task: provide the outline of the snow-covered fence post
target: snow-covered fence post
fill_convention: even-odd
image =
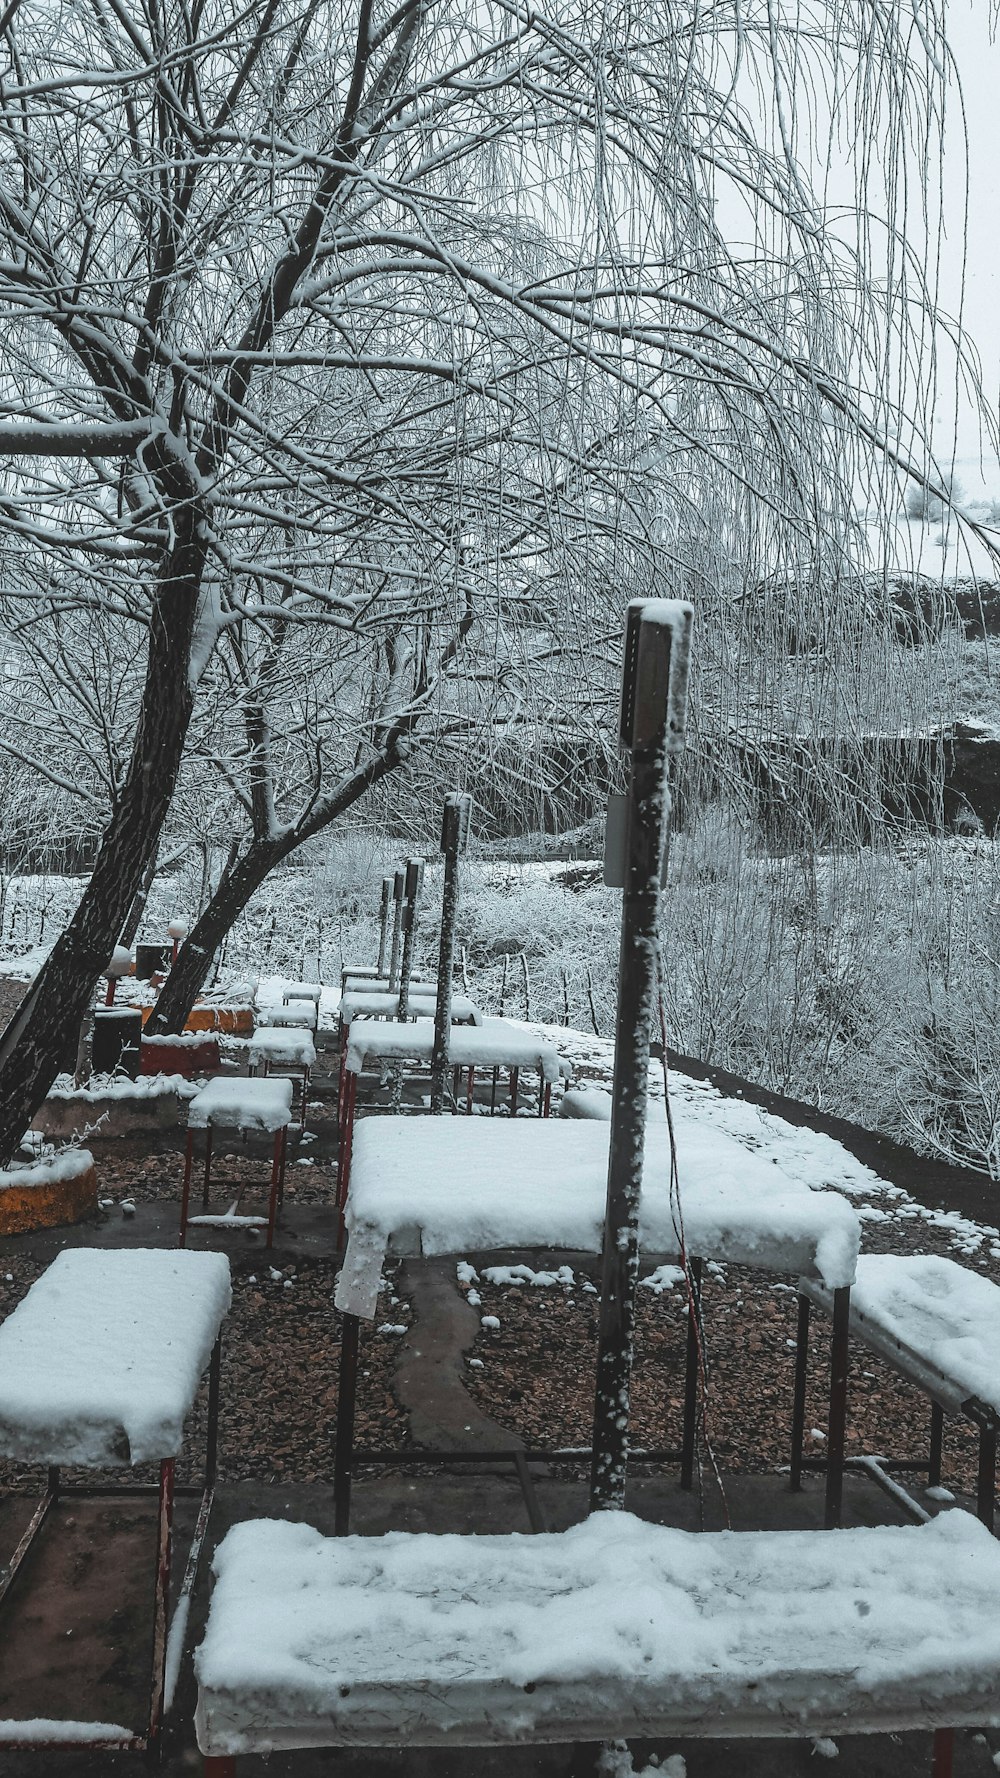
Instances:
[[[407,1020],[410,983],[413,957],[413,948],[424,869],[423,859],[410,858],[407,862],[404,883],[404,897],[401,916],[403,935],[403,947],[400,975],[397,1016],[400,1021]]]
[[[471,797],[452,791],[445,799],[442,827],[441,850],[444,855],[444,870],[434,1040],[432,1052],[430,1110],[433,1115],[443,1113],[445,1080],[449,1060],[455,931],[458,900],[458,859],[467,841],[471,814]]]
[[[405,873],[401,870],[396,870],[393,881],[393,898],[394,910],[388,981],[390,993],[398,986],[398,976],[402,911],[402,907],[405,884]]]
[[[386,954],[388,941],[389,911],[392,902],[393,886],[393,877],[385,877],[382,882],[380,920],[380,936],[377,971],[378,978],[382,979],[384,975]]]
[[[634,1344],[635,1296],[639,1262],[638,1233],[646,1115],[649,1050],[658,976],[658,926],[661,880],[670,804],[668,776],[670,755],[682,748],[692,609],[681,601],[635,600],[628,607],[622,685],[621,744],[630,753],[624,852],[617,871],[606,865],[606,881],[624,888],[607,1197],[605,1221],[590,1498],[591,1510],[624,1507],[626,1481],[631,1370]]]

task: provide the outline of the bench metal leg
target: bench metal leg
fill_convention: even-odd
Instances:
[[[541,1115],[545,1118],[550,1117],[551,1105],[551,1083],[545,1082],[542,1092],[542,1104]]]
[[[801,1491],[805,1412],[811,1307],[810,1300],[801,1293],[798,1298],[798,1311],[790,1460],[790,1490]]]
[[[164,1711],[166,1675],[168,1614],[173,1525],[175,1458],[162,1460],[160,1467],[156,1569],[154,1594],[153,1650],[147,1747],[151,1754],[157,1753]]]
[[[688,1263],[690,1290],[688,1314],[681,1475],[681,1487],[689,1491],[693,1485],[699,1390],[702,1258],[691,1258]]]
[[[236,1758],[229,1756],[211,1756],[205,1755],[203,1763],[204,1778],[236,1778]]]
[[[287,1132],[285,1128],[275,1133],[268,1207],[267,1239],[265,1245],[270,1249],[273,1245],[279,1199],[283,1194],[285,1151]]]
[[[186,1242],[193,1163],[194,1141],[194,1130],[188,1129],[185,1156],[185,1167],[182,1194],[179,1245],[184,1248]]]
[[[471,1116],[473,1109],[474,1093],[475,1071],[474,1067],[470,1066],[468,1070],[466,1106],[466,1114]]]
[[[994,1530],[997,1449],[997,1429],[995,1424],[983,1425],[980,1430],[977,1487],[977,1515],[990,1531]]]
[[[206,1130],[206,1146],[204,1166],[202,1201],[203,1210],[207,1211],[209,1204],[211,1169],[213,1142],[213,1133],[211,1124],[209,1123]]]
[[[932,1745],[932,1778],[952,1778],[954,1742],[954,1728],[944,1728],[934,1731]]]
[[[932,1402],[928,1471],[928,1485],[936,1487],[941,1483],[943,1456],[944,1411],[938,1402]]]
[[[519,1070],[516,1066],[510,1069],[509,1079],[510,1091],[510,1113],[511,1117],[515,1117],[517,1112]]]
[[[358,1360],[359,1324],[357,1316],[344,1313],[342,1321],[340,1363],[339,1370],[334,1460],[334,1483],[335,1535],[347,1535],[349,1528]]]
[[[357,1075],[349,1071],[346,1075],[344,1099],[344,1113],[340,1137],[337,1192],[338,1224],[336,1248],[338,1252],[342,1250],[345,1227],[345,1214],[350,1178],[357,1082]]]
[[[833,1294],[833,1331],[831,1345],[830,1393],[827,1444],[827,1474],[824,1524],[826,1529],[837,1528],[841,1522],[846,1428],[849,1358],[850,1286],[837,1289]]]

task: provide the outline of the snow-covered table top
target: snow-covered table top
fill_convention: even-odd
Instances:
[[[859,1258],[851,1305],[851,1327],[872,1348],[915,1381],[952,1412],[974,1397],[1000,1415],[1000,1286],[946,1257],[872,1255]],[[829,1309],[827,1294],[810,1282],[807,1294]]]
[[[228,1259],[219,1253],[136,1249],[124,1251],[78,1248],[61,1253],[0,1328],[0,1456],[51,1465],[111,1466],[174,1457],[181,1449],[184,1424],[231,1299]]]
[[[383,1255],[433,1255],[527,1248],[600,1252],[604,1226],[610,1126],[598,1121],[369,1116],[356,1124],[346,1219],[351,1236],[335,1297],[340,1310],[368,1317],[373,1316]],[[817,1274],[831,1289],[852,1283],[860,1239],[859,1219],[842,1195],[804,1188],[725,1134],[683,1123],[678,1130],[678,1161],[687,1252],[692,1255],[789,1273]],[[646,1134],[640,1238],[645,1251],[670,1257],[680,1253],[670,1194],[670,1154],[666,1128],[649,1125]]]
[[[294,1000],[306,1000],[318,1004],[322,996],[322,984],[301,982],[288,984],[283,991],[283,1002],[287,1004]]]
[[[314,1067],[316,1062],[316,1051],[311,1032],[298,1028],[279,1029],[271,1027],[258,1028],[253,1037],[246,1041],[246,1053],[251,1064],[265,1062],[289,1066]]]
[[[483,1019],[480,1025],[455,1025],[449,1037],[449,1063],[454,1066],[522,1068],[539,1072],[549,1084],[571,1074],[571,1065],[562,1061],[554,1044],[524,1028],[500,1019]],[[350,1072],[360,1073],[377,1062],[393,1060],[429,1061],[433,1051],[434,1020],[421,1017],[412,1023],[371,1022],[359,1020],[350,1025],[345,1064]]]
[[[550,1534],[322,1536],[308,1525],[261,1519],[235,1525],[214,1554],[215,1585],[204,1643],[196,1653],[198,1742],[203,1753],[219,1756],[310,1746],[492,1744],[684,1735],[788,1737],[1000,1722],[1000,1546],[970,1514],[951,1510],[926,1525],[805,1532],[691,1533],[644,1523],[628,1513],[607,1510],[564,1532]]]
[[[340,1005],[340,1018],[343,1025],[348,1027],[355,1019],[395,1019],[398,1011],[399,989],[390,992],[353,991],[343,994]],[[477,1004],[466,996],[453,994],[451,1006],[452,1023],[482,1024],[483,1016]],[[427,1017],[433,1020],[436,1009],[436,994],[411,989],[408,999],[408,1018]]]
[[[275,1079],[218,1078],[213,1080],[190,1101],[188,1122],[189,1128],[229,1128],[274,1132],[286,1127],[292,1121],[292,1081],[279,1078]]]
[[[264,1016],[263,1028],[306,1028],[310,1030],[316,1030],[318,1006],[316,1002],[294,1004],[269,1009]],[[263,1026],[258,1025],[258,1031]]]
[[[354,991],[388,993],[393,991],[391,982],[386,975],[381,976],[373,969],[370,974],[362,972],[346,971],[343,977],[342,992],[346,993]],[[411,990],[433,995],[438,991],[436,979],[414,974],[410,978]],[[398,984],[395,990],[398,998]]]

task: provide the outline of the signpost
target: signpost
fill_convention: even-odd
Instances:
[[[458,859],[467,842],[471,815],[471,796],[452,791],[445,799],[440,850],[445,854],[434,1041],[432,1053],[430,1111],[438,1115],[443,1112],[445,1083],[449,1062],[452,993],[452,979],[458,894]]]
[[[693,608],[680,601],[636,600],[628,607],[621,709],[621,744],[628,754],[629,775],[624,840],[623,905],[608,1182],[604,1238],[590,1504],[592,1510],[624,1507],[627,1468],[629,1407],[639,1255],[638,1234],[645,1131],[650,1035],[657,1003],[660,891],[669,815],[669,760],[682,747]]]

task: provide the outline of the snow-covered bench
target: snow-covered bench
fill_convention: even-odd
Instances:
[[[600,1253],[604,1233],[610,1130],[607,1122],[522,1119],[409,1118],[389,1115],[361,1119],[356,1127],[350,1191],[344,1214],[350,1237],[334,1300],[344,1316],[338,1396],[334,1483],[338,1531],[347,1531],[349,1517],[359,1319],[374,1317],[384,1257],[438,1256],[526,1249]],[[832,1292],[835,1310],[828,1443],[827,1517],[835,1524],[839,1511],[846,1397],[847,1308],[860,1239],[860,1222],[846,1199],[836,1192],[809,1190],[720,1130],[678,1121],[680,1207],[671,1195],[671,1151],[666,1126],[650,1123],[646,1132],[640,1229],[641,1251],[664,1259],[681,1257],[681,1210],[691,1282],[681,1481],[691,1486],[697,1418],[698,1306],[702,1262],[712,1261],[817,1278]]]
[[[944,1417],[962,1414],[979,1429],[978,1515],[991,1530],[994,1524],[997,1440],[1000,1423],[1000,1286],[946,1257],[874,1255],[860,1257],[850,1305],[849,1332],[930,1397],[933,1409],[927,1470],[930,1486],[940,1484]],[[800,1284],[796,1403],[793,1428],[792,1468],[794,1485],[802,1464],[803,1414],[810,1303],[831,1313],[830,1294],[818,1280],[805,1278]]]
[[[48,1467],[47,1488],[8,1566],[0,1568],[0,1603],[5,1598],[45,1520],[60,1498],[74,1496],[60,1479],[61,1466],[101,1469],[152,1461],[160,1467],[149,1711],[143,1730],[107,1723],[0,1721],[0,1745],[33,1748],[90,1745],[138,1748],[155,1743],[176,1681],[190,1601],[214,1496],[219,1392],[219,1341],[221,1324],[231,1302],[228,1260],[221,1254],[142,1250],[114,1251],[83,1248],[62,1252],[0,1328],[0,1457]],[[201,1377],[210,1362],[205,1487],[175,1490],[174,1467]],[[168,1635],[168,1599],[175,1492],[201,1494],[201,1505],[186,1568]]]
[[[253,1079],[241,1078],[216,1078],[189,1102],[188,1130],[181,1207],[180,1245],[184,1247],[189,1226],[228,1227],[266,1227],[268,1248],[273,1244],[275,1224],[283,1194],[288,1129],[292,1116],[292,1081],[284,1078]],[[218,1129],[249,1133],[273,1134],[274,1142],[267,1216],[239,1215],[235,1206],[222,1215],[208,1212],[214,1130]],[[203,1213],[194,1217],[189,1214],[195,1135],[200,1128],[206,1132],[203,1186]]]
[[[215,1584],[204,1642],[194,1658],[199,1690],[196,1723],[207,1778],[235,1778],[237,1755],[295,1748],[535,1744],[639,1737],[798,1737],[936,1729],[935,1778],[948,1772],[951,1729],[1000,1723],[1000,1549],[971,1515],[950,1511],[928,1525],[825,1532],[689,1533],[651,1525],[623,1512],[602,1512],[566,1532],[530,1536],[405,1534],[330,1539],[301,1524],[264,1520],[236,1525],[215,1553]]]

